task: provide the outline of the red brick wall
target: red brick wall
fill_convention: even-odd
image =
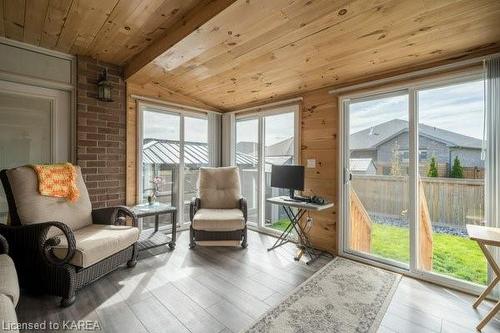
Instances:
[[[86,57],[78,56],[77,61],[77,75],[78,79],[77,94],[77,163],[81,168],[89,193],[94,208],[125,204],[126,170],[126,94],[122,68],[114,65],[105,63]],[[97,81],[100,73],[104,68],[108,68],[108,80],[112,82],[113,87],[112,94],[113,102],[104,102],[97,100]]]

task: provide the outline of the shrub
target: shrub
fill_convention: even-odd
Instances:
[[[400,176],[401,174],[400,152],[400,147],[397,141],[396,141],[393,146],[392,150],[391,163],[391,169],[390,174],[393,176]]]
[[[438,177],[438,172],[436,160],[434,156],[431,159],[428,172],[427,175],[429,177]]]
[[[463,166],[462,168],[459,158],[458,160],[458,156],[456,156],[454,160],[450,175],[450,178],[464,178],[463,171]]]

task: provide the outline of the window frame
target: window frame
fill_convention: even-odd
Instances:
[[[142,166],[143,162],[142,158],[143,140],[144,114],[145,108],[150,107],[156,112],[171,115],[179,116],[179,141],[180,145],[179,162],[179,171],[175,180],[178,194],[176,199],[175,205],[177,209],[176,216],[177,225],[183,228],[187,227],[191,221],[184,221],[185,210],[184,207],[184,159],[185,117],[207,119],[207,145],[212,138],[209,134],[209,129],[210,123],[208,119],[208,115],[201,112],[193,112],[171,106],[163,105],[147,101],[137,100],[137,141],[136,145],[137,149],[136,158],[137,163],[136,166],[136,192],[137,204],[143,203],[142,194],[144,186],[142,178]],[[159,230],[169,229],[171,225],[162,225]]]
[[[298,103],[293,103],[286,105],[278,105],[264,110],[260,109],[255,112],[246,112],[239,114],[235,111],[231,121],[231,130],[234,134],[231,139],[231,165],[236,166],[236,145],[237,135],[236,124],[238,120],[246,120],[257,119],[258,123],[258,182],[257,184],[258,216],[256,225],[248,224],[248,228],[273,235],[279,235],[281,232],[265,226],[265,146],[265,117],[270,116],[288,113],[294,113],[294,156],[293,163],[297,164],[301,162],[300,146],[301,138],[300,125],[301,105]]]
[[[418,140],[419,133],[418,126],[418,92],[423,90],[439,88],[467,82],[485,79],[484,69],[478,67],[453,73],[442,74],[437,77],[418,78],[401,83],[391,84],[380,87],[368,88],[350,93],[340,94],[338,99],[339,117],[339,161],[338,178],[339,204],[340,206],[337,239],[339,246],[339,254],[343,256],[400,273],[441,285],[474,294],[480,294],[486,287],[448,276],[443,275],[418,269],[417,255],[418,251],[418,210],[419,204],[418,197],[418,181],[419,167],[417,152],[419,147]],[[348,104],[350,100],[356,100],[376,98],[376,96],[393,94],[399,91],[407,91],[409,95],[409,116],[410,126],[409,130],[410,140],[409,144],[410,158],[409,166],[410,186],[410,198],[411,206],[409,211],[410,227],[410,263],[409,268],[398,267],[386,262],[376,261],[370,258],[351,253],[348,249],[346,242],[349,223],[345,223],[349,215],[346,205],[346,187],[348,176],[346,166],[346,156],[348,156],[349,128]],[[489,200],[485,196],[485,201]]]

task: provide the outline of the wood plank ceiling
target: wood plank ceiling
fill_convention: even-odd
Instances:
[[[166,33],[171,26],[180,20],[197,5],[203,1],[199,0],[39,0],[0,0],[0,36],[63,52],[90,56],[108,62],[121,65]]]
[[[88,55],[109,62],[125,65],[128,81],[141,85],[149,83],[192,98],[222,110],[231,110],[255,104],[301,94],[308,91],[328,86],[339,86],[385,76],[434,63],[442,63],[500,50],[500,0],[247,0],[225,1],[220,12],[214,11],[212,18],[199,7],[201,0],[65,0],[0,0],[3,20],[0,24],[0,33],[7,37],[66,52]],[[184,18],[196,12],[203,20],[192,20],[190,31],[179,32],[179,26],[185,26]],[[146,50],[147,58],[140,51]]]
[[[193,97],[224,110],[236,109],[253,103],[280,98],[323,87],[358,81],[386,72],[410,68],[421,64],[452,58],[458,58],[490,49],[498,49],[500,45],[500,0],[457,1],[441,0],[368,0],[342,1],[334,0],[296,1],[284,0],[262,1],[239,1],[234,4],[137,73],[133,78],[139,82],[152,80],[165,87]]]

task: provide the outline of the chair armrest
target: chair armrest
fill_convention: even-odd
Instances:
[[[73,257],[76,249],[76,241],[73,233],[71,229],[65,224],[60,222],[54,221],[42,223],[35,225],[40,225],[41,229],[39,233],[38,242],[39,250],[43,255],[42,257],[50,264],[59,266],[61,265],[68,264]],[[47,239],[47,233],[51,227],[59,228],[67,239],[67,246],[68,246],[66,255],[62,260],[54,255],[52,249],[56,246],[60,244],[60,236],[56,236]]]
[[[190,215],[190,221],[193,222],[193,219],[197,211],[198,210],[200,209],[201,201],[199,198],[193,197],[190,203],[190,211],[189,209]]]
[[[20,259],[28,264],[36,264],[35,260],[42,260],[51,265],[61,265],[68,264],[74,254],[76,247],[76,243],[74,235],[72,231],[66,224],[55,221],[38,223],[16,226],[4,225],[0,224],[0,233],[7,239],[10,244],[9,248],[10,252],[9,255]],[[54,255],[52,249],[60,243],[61,234],[47,239],[50,228],[55,228],[59,229],[67,240],[68,249],[66,255],[62,260]]]
[[[92,216],[93,224],[110,225],[125,225],[127,215],[132,219],[132,225],[137,228],[138,224],[138,220],[134,212],[125,206],[115,206],[111,207],[99,208],[92,210]]]
[[[243,213],[245,221],[245,223],[247,222],[248,214],[247,204],[247,200],[244,198],[240,198],[239,203],[239,207],[240,209]]]
[[[0,254],[8,254],[9,252],[9,248],[7,240],[1,234],[0,237]]]

